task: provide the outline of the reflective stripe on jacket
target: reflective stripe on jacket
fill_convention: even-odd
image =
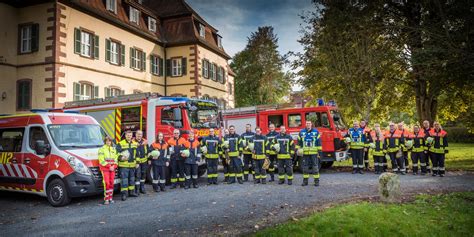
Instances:
[[[125,139],[124,139],[118,143],[116,147],[117,152],[119,156],[119,159],[118,166],[124,168],[134,168],[136,165],[136,159],[135,161],[137,147],[137,143],[134,141],[129,142]],[[125,150],[128,150],[130,154],[128,160],[124,161],[121,160],[120,153]]]

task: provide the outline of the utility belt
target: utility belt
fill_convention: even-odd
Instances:
[[[121,168],[135,168],[136,164],[137,164],[135,160],[131,161],[119,161],[118,163],[118,167]]]

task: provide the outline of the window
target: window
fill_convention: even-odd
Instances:
[[[80,29],[76,28],[75,31],[75,44],[74,51],[75,53],[85,57],[93,58],[98,59],[99,57],[99,37],[90,32]]]
[[[117,11],[116,0],[106,0],[106,6],[107,10],[112,12],[117,13]]]
[[[148,17],[148,29],[153,32],[156,32],[156,19],[152,18],[153,17]]]
[[[310,113],[306,113],[305,118],[306,121],[311,121],[313,123],[314,127],[321,127],[321,114],[318,112],[308,112]]]
[[[183,57],[179,58],[173,58],[166,60],[166,73],[167,75],[171,75],[173,77],[177,77],[181,76],[186,75],[187,71],[187,58]]]
[[[111,63],[111,64],[124,66],[125,52],[125,46],[116,41],[115,41],[111,39],[106,39],[106,61]]]
[[[205,38],[205,26],[203,24],[199,24],[199,33],[200,37]]]
[[[222,48],[222,37],[221,36],[217,36],[217,44],[219,48]]]
[[[329,119],[328,118],[328,114],[326,112],[322,112],[324,113],[321,113],[321,118],[322,126],[328,128],[330,127]]]
[[[29,79],[25,79],[23,80],[18,80],[17,83],[17,110],[27,110],[31,109],[32,93],[32,81]]]
[[[268,118],[268,125],[273,124],[276,126],[274,127],[279,127],[283,125],[283,115],[269,115]]]
[[[125,91],[124,90],[120,90],[120,88],[112,87],[108,87],[104,88],[105,97],[111,97],[115,96],[124,95],[125,93]]]
[[[19,53],[22,54],[34,52],[38,51],[39,35],[39,25],[37,24],[27,24],[25,25],[20,25],[19,28],[19,38],[18,36],[19,42],[18,41],[19,48]]]
[[[233,87],[232,83],[228,83],[228,91],[229,95],[232,95],[233,93]]]
[[[209,78],[209,61],[205,59],[203,59],[202,62],[202,76],[207,79]]]
[[[217,70],[217,81],[218,81],[223,84],[225,83],[224,76],[225,71],[223,67],[218,67]]]
[[[85,100],[94,99],[99,97],[98,92],[99,89],[98,86],[93,86],[92,84],[86,83],[74,83],[74,89],[73,93],[74,97],[74,101]]]
[[[150,55],[151,71],[152,74],[159,76],[163,76],[163,60],[161,57],[153,55]]]
[[[130,22],[134,23],[138,25],[139,25],[139,14],[140,14],[139,10],[136,9],[132,7],[130,7],[129,18],[130,16]]]
[[[0,152],[21,152],[23,137],[24,132],[24,128],[9,128],[7,129],[0,129]]]
[[[209,74],[211,79],[215,81],[217,80],[216,76],[217,72],[216,73],[217,68],[216,64],[212,63],[211,62],[209,69]]]
[[[143,71],[147,70],[146,69],[146,53],[138,49],[132,48],[130,48],[130,66],[131,68]]]
[[[288,124],[289,128],[296,128],[302,126],[301,115],[299,114],[292,114],[288,115]]]
[[[48,138],[47,137],[42,127],[32,127],[30,128],[29,139],[29,147],[34,150],[35,150],[37,140],[38,141],[44,141],[44,144],[49,144]]]
[[[182,60],[178,59],[173,59],[172,62],[172,76],[181,76],[182,74],[182,66],[181,64]]]
[[[175,121],[177,120],[174,119],[178,116],[182,118],[181,114],[181,110],[175,110],[172,108],[166,109],[168,108],[164,108],[162,109],[161,118],[161,123],[164,124],[172,126],[174,126],[176,121],[182,124],[182,120]],[[179,116],[177,113],[175,116],[175,112],[179,113]],[[180,127],[179,125],[178,127]]]

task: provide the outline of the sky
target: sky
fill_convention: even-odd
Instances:
[[[279,39],[279,50],[282,55],[289,51],[298,52],[302,51],[302,47],[297,41],[301,35],[299,32],[303,22],[299,15],[312,9],[311,0],[185,0],[192,8],[212,26],[217,29],[219,34],[223,37],[222,41],[224,48],[229,55],[233,56],[238,52],[245,48],[247,40],[251,33],[256,31],[259,26],[273,26],[276,34]]]

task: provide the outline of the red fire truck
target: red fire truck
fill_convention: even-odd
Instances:
[[[347,130],[342,117],[336,106],[333,102],[326,104],[323,101],[319,106],[313,107],[298,108],[288,105],[269,105],[246,107],[226,110],[222,112],[223,120],[225,126],[234,125],[238,134],[245,132],[245,125],[250,123],[254,129],[257,125],[262,129],[262,133],[265,134],[269,132],[268,128],[269,124],[274,124],[279,132],[279,128],[282,124],[287,128],[287,132],[293,136],[296,141],[298,134],[301,129],[305,128],[306,121],[312,121],[316,128],[321,132],[322,152],[321,162],[324,169],[332,166],[333,162],[347,159],[347,148],[342,138],[346,135]],[[298,157],[294,157],[295,167],[298,167]]]
[[[125,131],[130,130],[134,132],[138,130],[142,130],[146,139],[151,143],[155,140],[156,136],[159,132],[163,133],[166,139],[171,137],[175,128],[180,129],[182,134],[186,137],[190,130],[194,130],[199,136],[208,136],[210,128],[218,128],[220,123],[218,113],[218,107],[216,103],[210,101],[181,97],[161,97],[151,93],[142,93],[140,94],[122,95],[108,98],[69,102],[65,104],[64,111],[73,111],[89,115],[96,119],[101,125],[109,136],[114,137],[117,143],[122,139]],[[199,162],[199,175],[204,174],[206,170],[205,161]],[[219,129],[216,129],[216,134],[219,134]]]

